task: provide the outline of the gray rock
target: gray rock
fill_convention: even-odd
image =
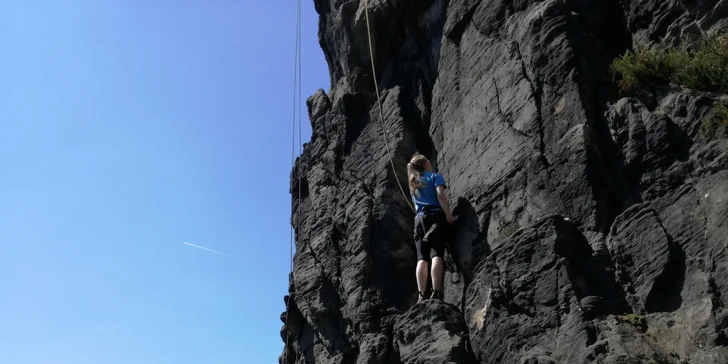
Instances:
[[[428,300],[411,308],[408,312],[400,316],[395,325],[394,333],[396,341],[396,346],[402,364],[428,363],[450,363],[465,364],[474,362],[470,350],[468,338],[468,329],[459,310],[454,306],[435,300]]]
[[[664,41],[674,45],[678,44],[681,39],[694,40],[705,33],[710,33],[725,30],[728,26],[728,3],[722,0],[687,1],[673,0],[640,0],[632,1],[622,0],[629,29],[634,34],[635,42],[646,45],[650,43]]]
[[[542,220],[531,226],[516,233],[485,259],[469,288],[465,314],[468,321],[473,350],[480,363],[588,362],[598,350],[590,347],[595,341],[595,326],[587,319],[595,314],[619,313],[624,294],[614,282],[609,267],[602,265],[585,238],[573,224],[557,215]],[[592,306],[588,314],[581,308],[584,301],[589,301]]]
[[[684,280],[685,256],[681,249],[667,233],[658,215],[648,204],[638,204],[632,206],[615,220],[609,239],[609,250],[614,262],[619,282],[622,286],[626,287],[634,312],[642,314],[649,312],[673,311],[681,306],[682,300],[680,293]]]
[[[281,337],[287,343],[278,362],[293,363],[406,363],[411,362],[568,363],[727,363],[728,354],[728,138],[704,139],[698,130],[714,101],[724,96],[670,86],[648,87],[629,98],[619,98],[609,70],[611,60],[636,45],[668,44],[725,29],[728,24],[728,0],[681,1],[673,0],[597,1],[519,0],[369,0],[375,70],[371,70],[363,1],[315,0],[321,46],[330,70],[330,91],[319,90],[306,101],[313,134],[291,173],[292,221],[296,234],[296,253]],[[412,212],[408,205],[405,165],[414,151],[425,153],[448,182],[448,194],[458,219],[447,243],[444,303],[417,304]],[[373,83],[375,71],[383,104],[380,112]]]

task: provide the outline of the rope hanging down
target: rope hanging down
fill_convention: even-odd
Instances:
[[[291,162],[291,169],[295,169],[295,151],[296,113],[296,103],[298,100],[298,114],[299,156],[302,152],[301,134],[301,104],[300,100],[301,90],[301,13],[301,1],[297,0],[296,44],[294,70],[292,135]],[[385,140],[385,145],[391,166],[398,186],[409,207],[414,211],[415,210],[412,204],[404,190],[398,176],[393,160],[392,153],[389,146],[389,140],[386,130],[383,115],[383,109],[378,87],[374,57],[371,39],[371,33],[368,9],[368,0],[364,0],[369,50],[372,69],[372,73],[379,112],[379,118]],[[293,256],[294,234],[293,226],[291,226],[289,248],[289,278],[293,271]],[[286,340],[285,363],[288,363],[288,354],[290,350],[289,342],[290,333],[286,332]],[[288,331],[289,308],[291,304],[290,294],[286,307],[286,331]],[[299,170],[297,173],[298,181],[298,196],[301,197],[301,174]]]
[[[296,44],[294,66],[293,104],[291,155],[291,170],[295,169],[295,145],[296,123],[296,101],[298,101],[298,119],[299,141],[299,156],[302,148],[301,139],[301,104],[300,100],[301,90],[301,30],[301,0],[297,0],[296,20]],[[286,305],[285,327],[286,333],[286,344],[284,356],[286,364],[288,361],[288,354],[290,350],[289,341],[290,334],[288,324],[289,312],[289,308],[292,302],[293,297],[289,294],[288,301]],[[292,225],[290,231],[289,254],[289,280],[293,271],[293,259],[294,229]],[[300,172],[297,172],[298,182],[298,196],[301,197],[301,179]]]
[[[291,162],[291,169],[295,169],[295,151],[296,113],[296,101],[298,101],[299,156],[302,154],[301,131],[301,104],[300,100],[301,90],[301,24],[301,0],[297,0],[296,27],[296,45],[294,67],[293,106]],[[379,118],[385,140],[385,146],[389,159],[398,187],[409,207],[414,211],[414,207],[406,194],[398,177],[397,171],[394,164],[391,150],[389,146],[389,139],[386,130],[383,115],[383,109],[376,76],[376,68],[375,64],[371,38],[371,32],[368,8],[368,0],[364,0],[366,24],[367,28],[368,45],[372,69],[372,73],[379,112]],[[289,248],[289,278],[293,271],[293,259],[294,229],[291,225]],[[290,350],[289,343],[290,335],[287,331],[286,338],[285,363],[288,363],[288,354]],[[288,329],[289,309],[292,297],[290,295],[286,307],[286,332]],[[301,174],[299,170],[297,173],[298,183],[298,195],[300,200],[301,192]]]
[[[415,210],[410,200],[404,190],[398,177],[397,171],[393,162],[393,159],[391,151],[389,147],[389,142],[385,127],[383,116],[383,110],[377,82],[375,65],[371,39],[371,34],[368,11],[368,0],[364,0],[366,24],[367,26],[368,43],[374,83],[375,91],[377,98],[380,122],[384,136],[386,149],[388,154],[391,166],[398,186],[405,200],[413,211]]]
[[[377,99],[379,110],[380,122],[385,139],[385,144],[393,172],[400,190],[403,196],[414,213],[416,211],[410,200],[404,190],[398,178],[395,166],[393,162],[392,154],[389,148],[389,143],[383,119],[383,110],[377,82],[373,51],[371,39],[371,34],[368,11],[368,0],[364,0],[365,10],[365,14],[367,29],[368,41],[372,72]],[[449,241],[446,242],[448,250],[452,252],[452,250]],[[452,261],[453,270],[457,272],[457,265]]]

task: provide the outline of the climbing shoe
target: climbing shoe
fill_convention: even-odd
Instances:
[[[417,302],[418,304],[422,302],[427,299],[424,293],[420,291],[418,291],[419,297]]]
[[[438,290],[433,290],[432,294],[430,298],[430,299],[434,299],[442,301],[444,300],[444,294],[442,291]]]

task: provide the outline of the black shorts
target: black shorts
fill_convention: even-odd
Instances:
[[[414,238],[417,251],[418,260],[430,261],[432,257],[437,257],[444,258],[446,231],[448,223],[444,212],[439,210],[427,212],[417,215],[415,219],[414,230]]]

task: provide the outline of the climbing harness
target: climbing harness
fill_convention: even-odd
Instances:
[[[385,139],[385,145],[396,181],[402,194],[412,211],[415,212],[415,209],[404,190],[398,176],[393,160],[392,154],[389,145],[389,141],[384,124],[382,103],[380,97],[376,75],[376,71],[373,51],[371,39],[371,33],[369,19],[368,4],[368,0],[364,0],[365,12],[368,40],[368,44],[372,69],[372,73],[379,111],[379,116],[380,122]]]
[[[291,166],[291,169],[295,168],[295,151],[296,113],[296,101],[298,101],[298,114],[299,156],[302,150],[301,137],[301,102],[300,102],[301,88],[301,0],[297,0],[296,23],[296,45],[294,65],[293,105],[292,120]],[[293,297],[289,291],[286,307],[285,324],[286,344],[284,356],[286,364],[289,362],[288,357],[290,350],[289,342],[290,334],[290,329],[288,326],[290,312],[289,308],[292,303]],[[289,254],[289,280],[292,279],[293,267],[294,228],[291,226],[290,231]],[[298,175],[298,195],[300,200],[301,192],[301,178],[299,170]]]

